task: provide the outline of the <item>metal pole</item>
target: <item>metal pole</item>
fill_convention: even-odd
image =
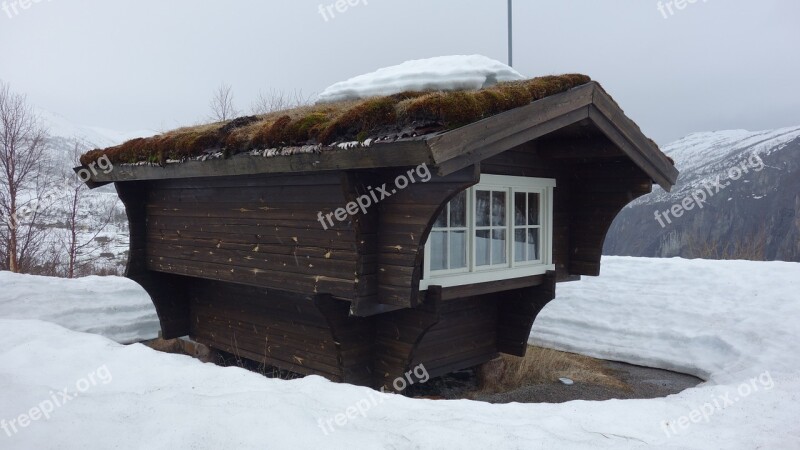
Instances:
[[[512,10],[512,6],[513,0],[508,0],[508,65],[513,67],[513,29]]]

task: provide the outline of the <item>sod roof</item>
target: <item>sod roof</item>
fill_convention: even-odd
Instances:
[[[409,92],[383,97],[306,106],[259,116],[242,117],[229,121],[179,129],[151,137],[134,139],[114,147],[92,150],[81,156],[80,163],[87,166],[106,155],[113,164],[151,163],[163,165],[170,161],[179,161],[221,153],[225,157],[250,151],[310,146],[323,150],[341,143],[359,141],[390,142],[395,140],[454,129],[511,110],[591,82],[588,76],[577,74],[566,74],[498,84],[481,90],[437,92]]]

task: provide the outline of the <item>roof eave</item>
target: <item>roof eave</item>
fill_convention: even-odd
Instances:
[[[254,156],[249,154],[236,155],[229,158],[210,159],[205,161],[192,160],[160,166],[151,164],[119,165],[110,171],[93,173],[90,180],[95,186],[113,182],[170,179],[266,174],[314,172],[367,169],[378,167],[398,167],[417,166],[422,164],[435,165],[428,146],[423,139],[410,139],[388,143],[378,143],[370,146],[351,149],[325,149],[319,153],[305,153],[295,154],[290,157],[277,156],[273,157]]]
[[[628,118],[620,108],[598,83],[591,82],[564,92],[536,101],[526,106],[508,111],[446,133],[435,136],[427,140],[434,161],[440,175],[444,176],[525,143],[586,119],[590,120],[638,166],[663,188],[669,191],[677,180],[678,172],[670,161],[652,141],[645,136],[632,120]]]

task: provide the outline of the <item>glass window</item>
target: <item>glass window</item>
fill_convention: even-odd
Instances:
[[[514,234],[515,238],[514,245],[514,262],[521,262],[540,261],[540,256],[539,248],[540,246],[540,229],[541,227],[540,206],[541,197],[539,193],[529,192],[516,192],[514,209],[515,213]]]
[[[492,191],[491,208],[492,206],[492,226],[505,226],[506,220],[506,193],[501,191]]]
[[[539,204],[540,204],[539,199],[540,197],[538,193],[528,193],[528,225],[540,225]]]
[[[433,231],[431,234],[431,270],[440,270],[447,269],[447,260],[446,256],[447,252],[447,232],[437,231]]]
[[[430,270],[435,271],[462,269],[467,267],[467,213],[467,191],[458,194],[445,207],[437,218],[433,226],[430,239]]]
[[[507,192],[503,190],[483,190],[477,189],[475,193],[476,212],[475,217],[475,243],[476,251],[475,262],[476,266],[494,266],[507,264],[507,247],[506,236],[507,228],[506,224],[507,198]]]
[[[476,226],[490,226],[490,191],[485,191],[481,190],[476,192],[475,201],[475,212]]]
[[[555,184],[552,180],[494,176],[488,175],[492,183],[480,184],[458,194],[447,204],[435,221],[427,244],[426,275],[436,271],[435,276],[456,277],[451,285],[467,284],[475,277],[482,282],[488,280],[508,278],[544,272],[543,264],[551,265],[551,255],[544,252],[549,248],[552,231],[546,228],[552,212],[552,190]]]

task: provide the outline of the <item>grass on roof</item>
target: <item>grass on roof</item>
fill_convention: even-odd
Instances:
[[[81,156],[80,163],[86,166],[105,155],[115,164],[146,162],[163,164],[168,160],[180,160],[220,151],[228,156],[246,151],[308,145],[330,145],[337,142],[358,141],[411,128],[450,130],[530,103],[590,82],[588,75],[567,74],[499,84],[481,90],[438,92],[410,92],[363,100],[313,105],[257,116],[240,117],[231,121],[178,129],[154,137],[134,139],[114,147],[92,150]]]

